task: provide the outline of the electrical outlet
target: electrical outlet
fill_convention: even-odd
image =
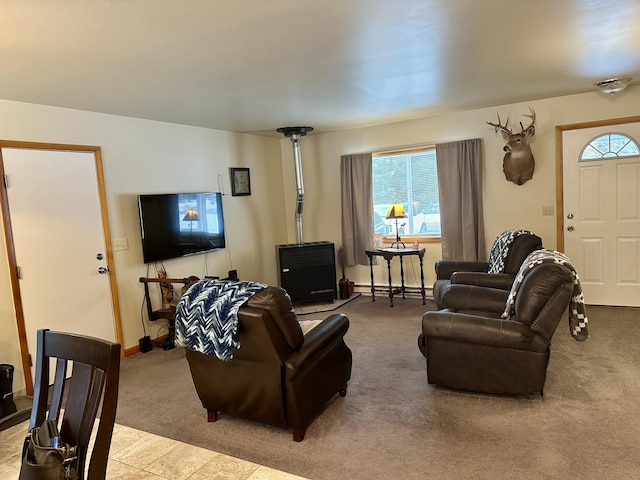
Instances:
[[[114,251],[127,250],[128,248],[128,239],[126,238],[120,238],[118,239],[114,239],[113,243],[113,247]]]
[[[553,216],[554,214],[554,206],[542,206],[542,215],[545,216]]]

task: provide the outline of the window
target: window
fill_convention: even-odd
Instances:
[[[400,235],[440,237],[440,215],[435,146],[424,147],[390,152],[374,153],[372,160],[374,227],[374,233],[396,236],[396,220],[386,220],[387,209],[395,202],[401,203],[408,218],[398,221],[397,225]]]
[[[580,156],[580,161],[597,160],[605,158],[613,158],[635,156],[640,155],[639,147],[637,142],[628,136],[620,133],[607,133],[591,140],[584,148]]]

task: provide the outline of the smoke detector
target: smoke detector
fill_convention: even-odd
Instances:
[[[632,78],[628,77],[624,77],[622,78],[613,78],[601,81],[594,84],[595,87],[599,89],[603,93],[613,95],[625,89],[630,82],[631,82]]]

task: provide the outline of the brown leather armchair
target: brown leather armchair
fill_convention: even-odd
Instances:
[[[525,259],[531,252],[542,248],[542,241],[539,237],[529,232],[529,234],[522,234],[514,237],[504,260],[504,264],[499,273],[490,273],[490,262],[461,261],[453,260],[440,260],[435,263],[436,280],[433,287],[433,297],[439,309],[447,308],[446,294],[451,284],[462,284],[483,286],[505,290],[510,290],[517,272]],[[497,249],[499,236],[492,247],[492,253]]]
[[[215,422],[220,413],[292,429],[294,442],[303,440],[306,429],[335,395],[345,396],[352,365],[352,355],[343,338],[349,327],[348,318],[342,314],[332,314],[304,336],[290,299],[283,289],[270,286],[252,296],[238,312],[240,349],[233,349],[233,358],[227,362],[186,347],[186,355],[198,395],[208,414],[208,421]]]
[[[551,339],[561,318],[568,313],[574,287],[574,278],[570,269],[563,265],[554,263],[543,263],[532,267],[520,285],[515,301],[513,314],[508,319],[500,318],[505,309],[509,291],[478,286],[457,284],[451,285],[447,294],[448,309],[424,313],[422,320],[422,332],[418,340],[419,347],[426,359],[428,383],[459,390],[498,394],[525,394],[543,391],[550,352]]]

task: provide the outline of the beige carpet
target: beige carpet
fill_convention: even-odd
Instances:
[[[428,385],[425,364],[416,342],[425,308],[419,299],[398,300],[392,309],[385,300],[372,303],[370,297],[362,296],[340,308],[352,321],[346,340],[353,352],[353,373],[346,398],[336,398],[310,427],[303,442],[294,444],[287,430],[224,416],[217,423],[207,423],[205,410],[200,406],[182,349],[167,351],[158,349],[123,360],[117,422],[316,480],[329,479],[618,479],[637,478],[640,454],[640,309],[589,307],[591,338],[585,343],[575,342],[568,333],[568,321],[563,321],[555,334],[544,397],[504,397],[455,392]]]

